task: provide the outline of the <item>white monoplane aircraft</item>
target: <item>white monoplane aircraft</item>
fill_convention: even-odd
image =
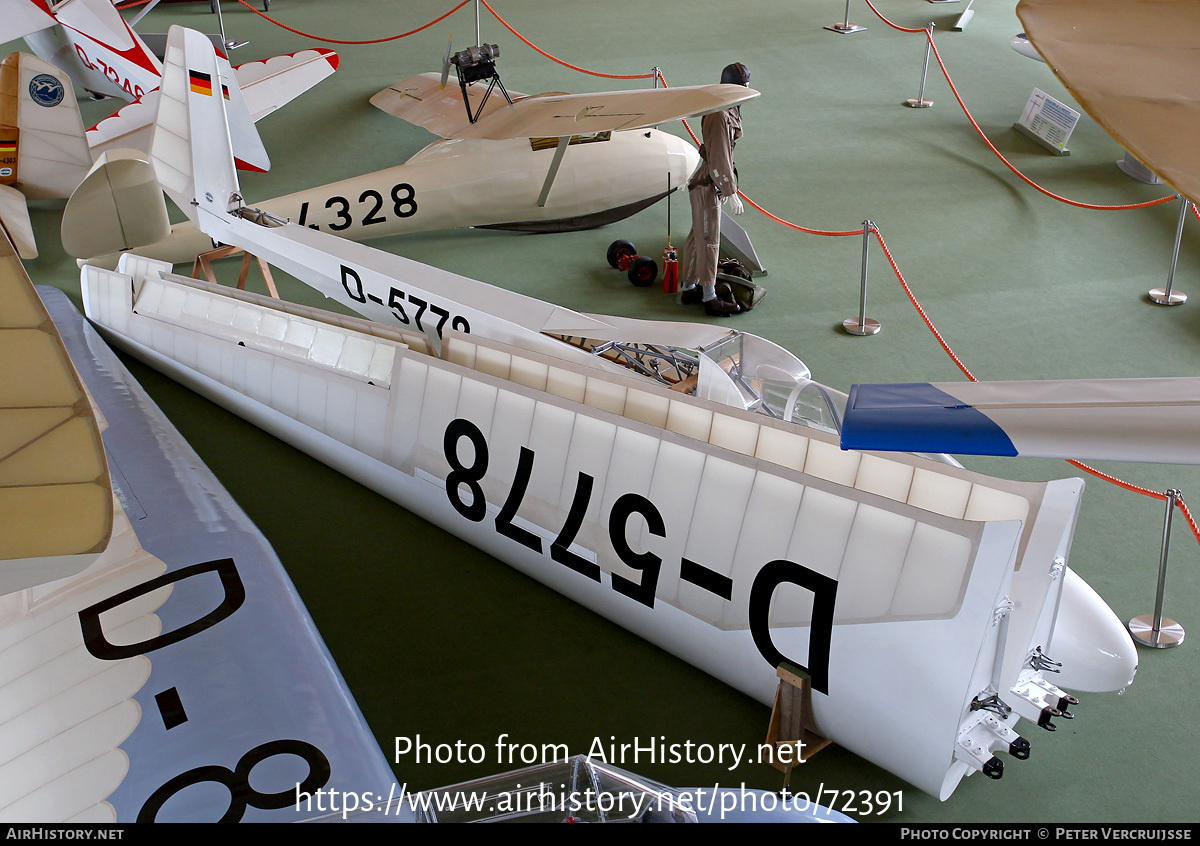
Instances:
[[[1048,730],[1079,701],[1069,691],[1115,691],[1132,682],[1136,649],[1110,608],[1066,565],[1083,486],[1079,478],[1028,484],[992,478],[922,456],[841,451],[834,393],[809,379],[803,362],[766,340],[711,325],[660,323],[581,314],[283,221],[244,204],[226,137],[226,100],[182,84],[192,72],[220,75],[203,35],[173,28],[167,48],[163,96],[152,151],[165,190],[209,237],[261,256],[335,299],[383,322],[342,316],[172,275],[169,265],[126,253],[116,272],[85,265],[81,282],[86,313],[109,338],[148,363],[431,521],[763,702],[773,702],[781,662],[801,667],[812,680],[812,721],[818,733],[945,800],[967,774],[1003,775],[1002,753],[1028,758],[1030,743],[1015,732],[1021,716]]]
[[[433,73],[414,76],[377,93],[370,101],[384,111],[441,136],[400,165],[262,202],[264,212],[356,241],[443,228],[472,227],[535,232],[569,231],[606,225],[643,210],[685,184],[700,160],[697,150],[685,140],[656,128],[660,124],[735,106],[759,95],[745,86],[723,84],[582,94],[490,95],[486,78],[447,89],[444,76]],[[139,250],[145,256],[174,263],[186,262],[211,249],[210,239],[189,220],[175,225],[169,238]],[[736,234],[730,249],[756,271],[762,268],[739,225],[727,220],[721,231]],[[118,257],[75,252],[75,256],[114,266]]]

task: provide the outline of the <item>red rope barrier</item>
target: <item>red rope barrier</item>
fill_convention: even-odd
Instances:
[[[1141,203],[1112,205],[1089,204],[1072,200],[1049,191],[1027,177],[1005,158],[985,134],[966,106],[950,76],[937,48],[930,28],[917,29],[902,27],[890,21],[872,4],[871,0],[864,0],[879,19],[894,29],[910,33],[924,32],[943,74],[960,107],[974,128],[993,153],[1019,178],[1038,191],[1058,201],[1078,207],[1099,210],[1121,210],[1145,208],[1168,202],[1173,199],[1173,195]]]
[[[403,38],[420,32],[443,20],[466,5],[471,0],[464,0],[444,14],[424,25],[415,29],[396,35],[382,38],[367,40],[343,40],[324,37],[305,32],[287,25],[275,19],[256,9],[244,0],[237,1],[259,16],[284,29],[307,38],[328,43],[348,45],[363,45],[383,43]]]
[[[864,0],[875,15],[887,25],[892,28],[904,32],[914,33],[926,31],[922,28],[910,28],[902,27],[894,23],[884,16],[871,2],[871,0]]]
[[[1104,205],[1078,202],[1054,193],[1044,188],[1023,174],[1002,155],[975,120],[963,101],[946,68],[930,32],[925,30],[927,38],[940,67],[959,105],[976,131],[991,150],[1017,177],[1038,191],[1056,200],[1077,207],[1098,210],[1121,210],[1145,208],[1162,204],[1175,199],[1173,194],[1155,200],[1132,204]]]
[[[505,28],[516,37],[536,52],[545,57],[565,67],[590,75],[611,79],[643,79],[653,77],[653,73],[630,75],[622,75],[610,74],[589,70],[566,62],[554,56],[538,47],[519,33],[492,8],[486,0],[481,0],[482,3]]]
[[[821,230],[808,228],[792,223],[773,214],[762,207],[740,190],[737,193],[750,205],[769,218],[785,226],[801,232],[826,236],[850,236],[863,234],[864,229],[835,231]]]
[[[874,233],[892,268],[910,300],[927,326],[943,348],[970,381],[974,382],[979,381],[954,352],[934,325],[908,285],[891,253],[878,228],[876,226]]]

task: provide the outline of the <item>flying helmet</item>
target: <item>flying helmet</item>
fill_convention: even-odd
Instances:
[[[728,65],[723,69],[720,80],[722,84],[729,84],[748,85],[750,78],[750,72],[741,62]]]

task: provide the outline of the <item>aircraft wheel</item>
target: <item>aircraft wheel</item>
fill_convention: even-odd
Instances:
[[[647,257],[636,257],[628,269],[628,278],[633,285],[639,287],[648,287],[658,276],[658,267],[654,259]]]
[[[215,14],[217,11],[217,7],[219,0],[210,0],[210,12]]]
[[[607,260],[611,267],[617,269],[626,269],[622,267],[622,259],[625,259],[625,267],[629,267],[629,261],[638,254],[633,243],[627,240],[617,240],[610,245],[607,252]]]

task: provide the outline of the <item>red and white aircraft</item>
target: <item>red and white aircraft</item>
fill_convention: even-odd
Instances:
[[[22,258],[36,256],[25,200],[69,197],[99,155],[112,148],[147,150],[162,80],[162,63],[108,0],[0,0],[6,38],[23,38],[36,56],[14,53],[4,64],[10,69],[0,80],[0,91],[18,105],[13,116],[4,118],[0,143],[0,219],[14,236]],[[222,73],[237,79],[242,94],[225,89],[226,96],[241,96],[249,112],[237,109],[238,118],[229,127],[239,167],[266,171],[271,163],[252,124],[335,72],[339,56],[327,49],[312,49],[231,68],[226,57],[216,50],[216,61]],[[71,83],[91,93],[131,101],[116,113],[85,132]]]

